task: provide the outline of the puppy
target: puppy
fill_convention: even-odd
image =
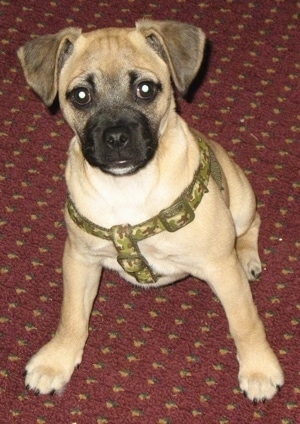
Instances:
[[[221,147],[189,127],[176,112],[172,83],[181,94],[185,93],[197,73],[203,57],[205,37],[200,29],[183,23],[142,20],[134,28],[98,30],[85,34],[76,28],[67,28],[56,34],[33,39],[17,51],[28,83],[47,106],[51,106],[58,93],[61,110],[74,133],[70,146],[66,172],[68,191],[65,218],[68,232],[63,259],[64,294],[60,321],[54,338],[37,352],[26,365],[26,387],[40,394],[59,392],[69,381],[75,367],[80,364],[88,333],[88,323],[103,267],[118,271],[128,282],[145,287],[162,286],[183,278],[189,274],[207,282],[222,303],[237,350],[240,388],[254,403],[271,399],[284,382],[283,373],[276,357],[267,341],[263,326],[253,302],[248,281],[259,277],[261,269],[257,246],[260,218],[256,211],[255,196],[244,174]]]

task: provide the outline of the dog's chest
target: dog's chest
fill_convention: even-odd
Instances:
[[[112,242],[100,243],[97,250],[101,264],[105,268],[117,271],[128,280],[134,283],[148,286],[156,283],[162,278],[168,276],[169,280],[177,279],[179,274],[183,274],[182,255],[173,243],[168,241],[168,237],[160,235],[156,235],[146,240],[140,241],[136,247],[135,245],[133,250],[124,249],[125,253],[119,251]],[[136,267],[144,267],[146,264],[146,274],[141,273],[142,278],[136,278],[141,274],[136,271]],[[148,268],[150,269],[151,277],[149,275]]]

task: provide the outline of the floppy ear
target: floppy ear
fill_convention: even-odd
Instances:
[[[168,65],[174,83],[176,87],[181,94],[185,94],[189,86],[195,77],[202,61],[205,43],[205,34],[198,28],[188,24],[171,21],[161,21],[141,20],[136,23],[137,30],[141,32],[152,47],[162,58]]]
[[[59,73],[67,57],[72,53],[73,47],[73,43],[79,36],[82,30],[75,28],[68,28],[52,35],[48,35],[36,38],[28,42],[17,51],[27,82],[31,87],[40,97],[47,106],[51,106],[56,96],[58,89],[58,79]]]

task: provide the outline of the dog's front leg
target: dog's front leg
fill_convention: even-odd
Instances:
[[[265,331],[254,304],[248,281],[246,276],[234,252],[230,258],[225,261],[220,261],[216,270],[215,264],[210,269],[208,279],[210,285],[220,300],[224,308],[229,324],[230,332],[235,342],[237,350],[237,357],[240,365],[239,376],[239,380],[240,386],[249,399],[253,400],[254,403],[272,398],[279,388],[283,385],[284,379],[282,370],[279,363],[266,338]]]
[[[30,360],[26,366],[26,387],[33,390],[38,394],[52,393],[61,391],[65,385],[70,379],[73,372],[74,368],[80,364],[82,358],[83,350],[88,334],[88,329],[89,319],[92,307],[98,288],[101,271],[101,266],[97,263],[92,263],[77,253],[68,238],[65,245],[63,265],[64,293],[60,321],[55,335],[52,340],[41,348]]]

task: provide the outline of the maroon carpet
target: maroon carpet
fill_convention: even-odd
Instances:
[[[299,2],[292,0],[245,1],[241,0],[165,1],[120,0],[116,1],[52,0],[2,0],[0,4],[0,75],[1,158],[0,179],[0,300],[0,423],[50,423],[145,424],[228,423],[299,424],[300,420],[299,398],[300,380],[299,323],[300,319],[299,234],[299,207],[300,47]],[[90,335],[82,364],[61,396],[36,396],[26,391],[22,374],[27,360],[51,335],[56,328],[62,295],[61,262],[65,233],[62,213],[65,197],[64,169],[67,149],[71,134],[60,113],[50,113],[26,85],[16,54],[16,49],[33,35],[51,33],[67,26],[79,26],[86,30],[107,26],[133,26],[136,19],[144,16],[159,19],[177,19],[203,27],[210,42],[204,68],[188,102],[179,98],[179,108],[187,121],[227,148],[246,172],[255,190],[262,219],[260,250],[264,270],[260,281],[252,284],[253,294],[270,341],[284,368],[286,383],[282,390],[272,401],[254,406],[238,389],[236,353],[222,308],[207,286],[192,277],[174,286],[146,291],[137,289],[121,280],[116,274],[106,271],[94,308],[90,324]]]

